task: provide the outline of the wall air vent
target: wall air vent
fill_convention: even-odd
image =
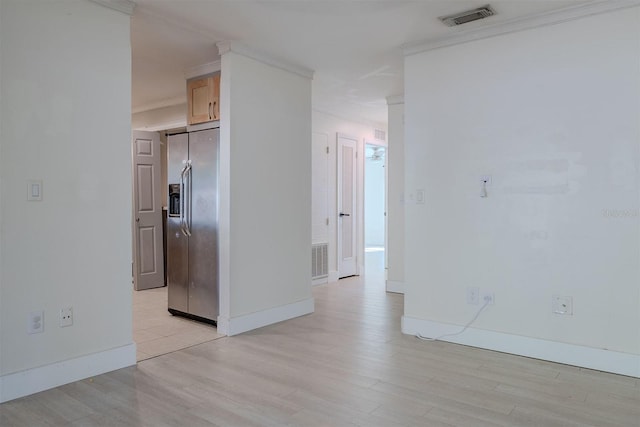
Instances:
[[[475,9],[451,15],[437,18],[442,21],[446,25],[451,27],[460,25],[482,19],[492,16],[496,14],[495,10],[489,5],[485,5],[485,6]]]
[[[328,276],[328,243],[322,243],[318,244],[312,244],[312,279],[324,278]]]

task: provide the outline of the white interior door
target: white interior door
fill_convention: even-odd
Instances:
[[[338,274],[339,278],[357,275],[357,218],[356,201],[357,177],[356,154],[357,140],[349,137],[338,135],[337,165],[338,177],[338,245],[337,249],[338,255]]]
[[[160,140],[158,132],[149,132],[133,131],[133,138],[133,243],[134,289],[139,290],[165,286],[163,259],[162,203],[162,190],[160,186],[161,173],[160,158]]]

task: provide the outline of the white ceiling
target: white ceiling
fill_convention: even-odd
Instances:
[[[355,120],[386,123],[386,96],[403,94],[403,77],[402,44],[437,38],[475,27],[490,25],[520,17],[559,9],[590,1],[578,0],[498,0],[490,2],[498,14],[493,17],[454,28],[447,27],[438,21],[437,17],[485,5],[486,1],[448,0],[135,0],[137,5],[131,25],[132,55],[132,109],[137,112],[185,102],[184,70],[219,59],[215,42],[232,39],[269,55],[315,71],[313,86],[313,108]]]

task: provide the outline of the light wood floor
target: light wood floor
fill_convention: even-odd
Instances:
[[[640,383],[636,379],[440,342],[425,342],[399,333],[403,299],[401,295],[385,294],[381,276],[369,275],[367,280],[354,278],[314,288],[316,313],[231,338],[223,338],[140,362],[136,367],[124,369],[3,404],[0,408],[0,426],[325,426],[533,426],[540,427],[563,426],[640,426]]]
[[[163,287],[141,291],[133,291],[133,339],[137,346],[137,361],[143,360],[165,354],[225,336],[217,333],[215,326],[190,320],[179,316],[173,316],[168,312],[167,287]]]

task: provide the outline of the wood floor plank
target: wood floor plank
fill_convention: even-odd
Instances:
[[[140,362],[137,366],[112,372],[0,405],[0,427],[80,427],[147,426],[151,427],[280,426],[314,426],[541,427],[640,427],[640,383],[637,379],[443,342],[425,342],[401,333],[400,324],[403,308],[403,295],[385,293],[383,273],[375,273],[314,287],[315,313],[237,336],[210,341]],[[185,321],[165,331],[150,304],[137,300],[133,307],[140,310],[134,316],[146,329],[137,333],[141,341],[151,342],[159,334],[178,342]],[[161,303],[164,296],[157,290],[152,296]],[[191,332],[194,336],[210,332],[201,328]]]

